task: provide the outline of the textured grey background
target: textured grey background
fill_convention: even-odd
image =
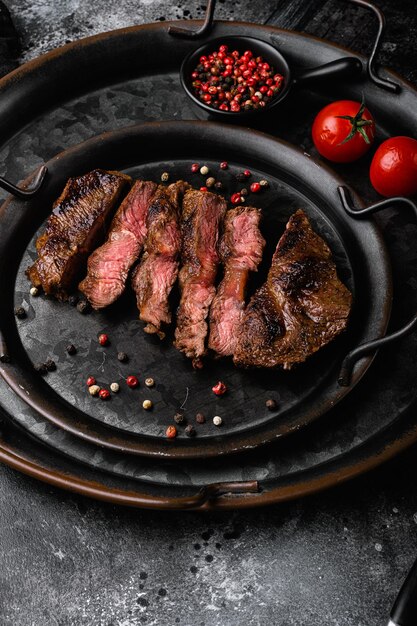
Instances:
[[[262,510],[223,515],[172,514],[124,510],[67,494],[35,482],[2,466],[0,472],[0,624],[5,626],[72,625],[129,626],[142,624],[200,626],[276,625],[281,626],[376,626],[387,622],[388,611],[400,584],[417,551],[417,510],[415,449],[393,463],[349,485],[300,502]],[[8,5],[24,41],[20,63],[65,42],[96,32],[164,18],[201,17],[203,7],[194,1],[180,6],[158,1],[83,1],[9,0]],[[284,1],[246,2],[220,2],[217,15],[221,18],[266,21],[327,37],[366,52],[370,41],[369,21],[354,8],[343,13],[343,2],[335,0],[311,2]],[[377,2],[387,13],[389,27],[383,50],[387,63],[415,82],[417,21],[415,5],[411,0]]]

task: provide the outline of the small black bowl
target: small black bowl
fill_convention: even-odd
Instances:
[[[218,39],[214,39],[187,55],[182,63],[180,71],[180,81],[188,97],[197,108],[198,118],[204,112],[203,117],[209,116],[214,119],[225,122],[238,121],[264,115],[282,101],[288,93],[291,83],[291,76],[289,67],[285,59],[275,47],[261,40],[245,36],[231,36]],[[235,112],[218,110],[203,102],[194,94],[191,75],[195,68],[199,63],[199,58],[203,55],[207,55],[218,49],[223,44],[227,45],[230,50],[238,50],[242,55],[245,50],[251,50],[255,56],[260,56],[274,68],[275,72],[281,74],[284,78],[283,88],[263,107],[246,111],[239,111]]]

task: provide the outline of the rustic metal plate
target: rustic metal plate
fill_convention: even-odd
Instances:
[[[343,210],[336,190],[341,181],[330,170],[299,150],[261,133],[220,124],[197,122],[162,122],[121,129],[76,146],[47,163],[49,179],[31,201],[11,200],[5,203],[1,221],[0,260],[4,269],[0,281],[3,298],[0,307],[2,330],[12,361],[0,370],[8,384],[40,414],[70,432],[105,447],[140,454],[181,458],[212,457],[249,449],[300,429],[335,406],[363,375],[372,360],[371,356],[359,361],[349,388],[339,386],[337,380],[343,356],[355,346],[385,334],[391,306],[391,280],[383,240],[372,221],[355,222]],[[251,290],[265,280],[272,253],[290,215],[300,207],[306,210],[314,226],[331,246],[340,276],[353,292],[355,305],[347,333],[292,372],[237,369],[229,360],[206,360],[206,366],[197,372],[172,345],[172,331],[163,342],[142,332],[131,288],[115,306],[83,317],[72,307],[49,298],[30,298],[25,270],[36,257],[36,231],[69,178],[99,167],[124,170],[135,178],[159,180],[162,171],[169,172],[171,180],[184,179],[200,187],[203,176],[190,174],[191,162],[206,163],[217,177],[222,158],[231,164],[222,177],[227,197],[242,185],[236,181],[236,173],[250,167],[254,181],[267,177],[271,187],[250,199],[263,210],[262,232],[267,242],[264,259]],[[163,433],[181,406],[192,420],[198,411],[207,416],[207,425],[197,430],[199,436],[189,439],[181,428],[175,441],[168,441]],[[92,374],[101,385],[119,381],[122,391],[106,403],[90,396],[84,382]],[[53,357],[59,368],[44,378],[33,371],[35,363]],[[228,385],[228,393],[219,399],[210,389],[220,379]],[[137,374],[142,382],[140,389],[130,390],[124,382],[130,373]],[[13,290],[15,308],[23,304],[29,315],[16,323],[12,310]],[[96,339],[103,331],[111,338],[111,346],[102,348]],[[153,399],[154,409],[146,412],[141,406],[145,397]],[[121,364],[115,356],[121,350],[129,354],[129,363]],[[278,409],[270,412],[264,404],[271,397],[277,400]],[[147,390],[142,381],[151,375],[158,384]],[[71,358],[64,350],[72,342],[79,352]],[[215,414],[224,418],[221,430],[211,423]],[[178,305],[174,295],[172,308]]]
[[[264,447],[259,453],[235,457],[235,461],[195,463],[157,464],[153,460],[125,457],[136,479],[134,483],[110,478],[99,470],[113,471],[116,466],[106,457],[113,452],[85,448],[83,455],[76,446],[89,446],[44,420],[1,383],[1,403],[9,417],[1,441],[1,458],[12,466],[52,483],[93,496],[127,504],[173,508],[183,506],[177,497],[195,492],[195,486],[218,480],[260,479],[261,494],[239,497],[224,496],[211,505],[219,508],[255,505],[299,496],[329,486],[373,467],[411,444],[417,437],[413,406],[416,391],[412,371],[416,343],[413,337],[382,353],[366,378],[337,409],[298,436],[285,440],[285,444]],[[1,81],[0,120],[1,146],[0,159],[3,172],[10,180],[16,180],[63,149],[100,132],[139,120],[185,118],[193,116],[177,82],[177,72],[181,58],[196,44],[184,41],[172,43],[167,35],[168,24],[157,24],[105,34],[69,45],[29,64]],[[415,90],[397,76],[403,90],[397,97],[377,89],[364,77],[352,84],[333,84],[331,89],[303,93],[289,102],[287,108],[266,129],[310,150],[309,127],[316,111],[331,97],[360,98],[362,91],[377,117],[380,140],[387,134],[413,133],[417,99]],[[212,35],[246,34],[267,40],[282,48],[294,71],[319,63],[350,55],[349,51],[314,38],[263,26],[225,22],[216,24]],[[413,302],[415,265],[412,247],[403,239],[403,233],[413,234],[415,229],[406,218],[389,214],[381,219],[393,256],[398,298],[402,298],[403,305],[394,309],[394,325],[400,325],[408,315]],[[367,161],[360,164],[336,167],[369,201],[373,196],[367,181]],[[15,431],[11,415],[36,437],[84,462],[90,461],[96,469],[88,470],[65,459]],[[153,48],[151,74],[141,77],[143,54]],[[85,73],[79,74],[80,62]]]

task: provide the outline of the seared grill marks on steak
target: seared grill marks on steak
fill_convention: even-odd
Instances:
[[[48,219],[45,231],[37,240],[36,245],[38,259],[26,272],[34,286],[42,287],[45,293],[55,295],[61,299],[65,299],[77,280],[87,257],[104,235],[106,226],[122,194],[131,179],[120,172],[111,172],[98,169],[79,177],[69,179],[61,195],[54,204],[52,214]]]
[[[132,285],[137,297],[137,304],[140,314],[140,319],[148,323],[143,330],[148,333],[158,333],[161,339],[165,335],[160,329],[162,323],[169,324],[171,320],[168,299],[169,295],[178,275],[178,257],[181,249],[180,208],[182,199],[186,190],[190,188],[190,184],[179,181],[167,187],[159,186],[152,200],[147,217],[147,235],[144,247],[144,253],[139,265],[132,276]]]
[[[185,194],[183,202],[181,232],[182,230],[182,249],[181,253],[182,267],[179,274],[179,281],[181,292],[181,298],[177,316],[177,327],[175,333],[175,346],[193,360],[193,365],[201,368],[201,357],[206,353],[205,342],[208,327],[206,320],[210,306],[215,294],[215,281],[219,259],[217,247],[219,234],[219,225],[226,212],[226,203],[223,198],[212,193],[192,190]]]
[[[253,296],[245,312],[234,358],[235,365],[246,367],[273,367],[280,366],[289,370],[294,364],[299,363],[328,343],[346,327],[352,300],[351,294],[338,278],[330,250],[325,242],[312,229],[309,221],[303,211],[299,210],[290,219],[284,233],[278,243],[266,282]]]
[[[79,288],[85,295],[95,309],[101,309],[113,303],[123,293],[129,271],[133,264],[139,257],[146,237],[147,229],[146,221],[149,207],[152,199],[157,189],[157,185],[149,181],[137,181],[118,209],[112,221],[106,242],[100,247],[95,250],[88,260],[88,270],[86,278],[80,283]]]
[[[208,347],[221,356],[229,356],[234,354],[236,344],[245,306],[245,291],[250,271],[256,271],[261,260],[265,242],[259,230],[259,224],[261,217],[261,211],[257,208],[240,206],[232,209],[227,212],[224,220],[223,233],[219,248],[221,260],[224,266],[224,276],[218,288],[210,310],[210,334]]]

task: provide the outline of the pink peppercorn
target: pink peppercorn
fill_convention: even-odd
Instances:
[[[171,425],[167,427],[166,432],[166,436],[167,438],[172,439],[176,437],[177,435],[177,430],[175,426]]]
[[[109,338],[107,334],[100,334],[98,338],[99,343],[101,346],[105,346],[109,344]]]
[[[254,110],[265,106],[276,93],[275,88],[280,89],[284,77],[274,71],[276,70],[261,56],[256,56],[249,50],[242,54],[238,50],[229,51],[226,45],[222,44],[210,54],[201,56],[198,64],[191,73],[192,87],[196,96],[205,103],[221,111],[240,112],[244,106],[246,110]],[[264,98],[254,97],[254,88],[261,93]],[[236,94],[242,95],[242,103],[236,103]],[[272,97],[268,92],[273,85],[274,87]],[[248,99],[251,103],[250,107],[245,103]],[[233,102],[229,106],[225,101]]]
[[[132,375],[131,375],[127,377],[126,382],[129,387],[134,388],[138,386],[139,382],[138,378],[136,376]]]
[[[226,384],[221,381],[219,381],[216,385],[212,387],[212,391],[218,396],[224,395],[226,393],[227,389],[227,388]]]

